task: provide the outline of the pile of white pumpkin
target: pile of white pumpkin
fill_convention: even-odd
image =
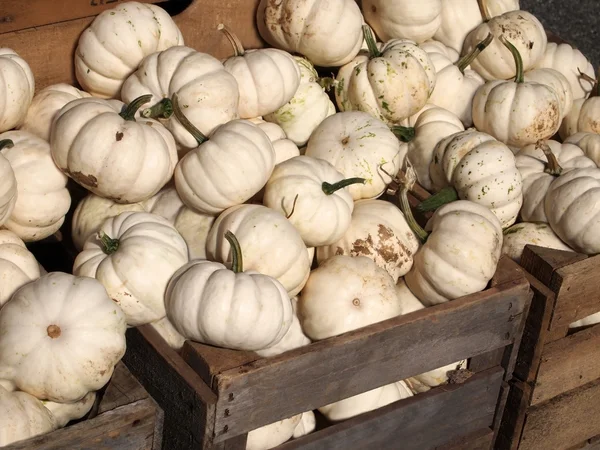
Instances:
[[[232,56],[223,61],[185,46],[183,36],[170,16],[158,6],[128,2],[100,14],[81,36],[75,55],[76,76],[83,90],[64,84],[46,87],[34,96],[34,77],[26,62],[9,49],[0,49],[4,107],[0,114],[0,221],[0,276],[11,283],[0,285],[0,360],[0,416],[13,417],[15,431],[0,435],[0,445],[50,430],[86,413],[81,403],[105,383],[124,351],[124,327],[151,323],[173,348],[180,349],[185,339],[271,357],[310,343],[483,290],[493,276],[502,253],[518,261],[526,243],[595,255],[600,250],[600,105],[593,67],[581,52],[567,44],[550,44],[541,23],[514,0],[362,0],[362,11],[354,0],[261,0],[257,15],[258,32],[273,48],[246,50],[228,26],[217,27],[232,44]],[[447,382],[447,372],[465,365],[464,360],[318,409],[332,422],[347,419]],[[43,275],[23,243],[44,239],[59,230],[70,207],[67,176],[91,192],[76,206],[71,235],[78,252],[72,274]],[[310,411],[249,433],[247,449],[267,449],[314,430],[315,416]],[[414,221],[407,194],[415,181],[434,194],[421,208],[435,211],[424,230]],[[51,363],[72,345],[68,390]],[[84,321],[94,341],[63,331]],[[395,184],[400,206],[378,199]],[[319,78],[314,66],[337,69],[334,78]],[[593,316],[572,326],[597,323],[600,317]],[[334,88],[337,109],[326,91]],[[558,131],[563,142],[551,140]]]

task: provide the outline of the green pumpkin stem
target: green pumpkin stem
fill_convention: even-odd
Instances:
[[[151,100],[152,96],[151,94],[147,94],[139,97],[133,100],[130,104],[125,106],[119,115],[125,120],[130,121],[135,121],[135,115],[138,110],[142,105],[147,103]]]
[[[217,26],[217,30],[222,31],[225,35],[229,41],[233,48],[234,52],[234,56],[244,56],[245,50],[241,41],[233,32],[230,28],[225,25],[221,23]]]
[[[2,139],[4,140],[0,140],[0,150],[1,150],[5,148],[12,148],[14,145],[13,141],[9,139]]]
[[[488,47],[494,38],[493,34],[489,33],[487,37],[482,41],[476,45],[474,49],[468,54],[464,56],[455,64],[463,75],[467,67],[478,57],[480,53]]]
[[[517,83],[524,83],[524,72],[523,61],[518,49],[503,36],[500,36],[500,40],[505,47],[510,51],[513,56],[515,62],[516,68],[516,75],[514,81]]]
[[[173,113],[177,119],[181,124],[196,140],[199,146],[208,140],[208,139],[199,129],[192,124],[179,107],[178,98],[177,94],[174,94],[172,98]]]
[[[420,203],[416,208],[416,210],[422,213],[430,212],[434,211],[444,205],[450,203],[459,199],[458,194],[455,188],[450,186],[444,188],[437,193],[431,196],[425,200]]]
[[[408,193],[413,187],[416,180],[416,176],[413,169],[410,165],[407,169],[405,176],[400,176],[400,182],[401,182],[399,198],[400,208],[403,213],[408,224],[411,229],[424,244],[430,234],[424,230],[417,222],[412,212],[408,197]]]
[[[371,59],[382,56],[378,48],[376,41],[371,29],[368,25],[363,25],[362,27],[364,38],[367,44],[369,55]]]
[[[232,232],[228,230],[225,234],[225,237],[231,246],[232,258],[232,268],[231,270],[235,273],[243,273],[243,262],[242,251],[238,240]]]
[[[327,195],[331,195],[337,191],[351,185],[356,184],[364,184],[367,180],[363,178],[356,178],[352,178],[344,179],[338,182],[332,184],[325,182],[322,183],[322,188],[323,192]]]
[[[118,239],[113,239],[108,236],[105,232],[101,231],[98,233],[100,241],[102,250],[106,255],[112,255],[118,250],[120,242]]]
[[[162,119],[166,119],[170,118],[173,113],[173,107],[171,99],[165,98],[153,106],[149,108],[144,109],[141,114],[143,117],[148,118],[156,119],[160,118]]]
[[[477,1],[483,21],[483,22],[487,22],[491,19],[487,6],[487,0],[477,0]]]
[[[315,81],[327,92],[328,92],[333,88],[336,86],[337,82],[334,77],[322,77],[324,78],[319,78]]]
[[[559,163],[557,158],[548,145],[543,141],[541,140],[536,143],[536,147],[542,151],[546,157],[547,161],[546,167],[544,172],[554,176],[558,176],[562,174],[563,170]]]
[[[415,127],[406,127],[397,125],[389,128],[395,134],[397,138],[403,142],[410,142],[415,136]]]

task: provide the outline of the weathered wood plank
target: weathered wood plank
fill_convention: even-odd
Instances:
[[[464,437],[454,440],[446,445],[439,446],[434,450],[489,450],[491,447],[493,442],[494,432],[488,426],[476,432]]]
[[[432,449],[447,444],[461,436],[465,436],[490,426],[493,418],[497,398],[504,370],[497,368],[475,375],[462,385],[453,385],[443,386],[423,394],[391,404],[385,407],[356,417],[308,435],[297,440],[290,441],[280,446],[277,450],[355,450],[373,449],[382,450],[419,450]]]
[[[518,380],[513,380],[510,384],[510,388],[506,406],[504,410],[502,419],[495,442],[495,448],[498,450],[518,450],[519,443],[531,397],[531,389],[529,385]]]
[[[122,362],[119,362],[117,365],[101,401],[99,407],[98,414],[144,399],[148,398],[148,394]]]

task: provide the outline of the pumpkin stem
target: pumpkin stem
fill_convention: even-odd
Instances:
[[[229,41],[233,48],[234,52],[234,56],[244,56],[245,50],[241,41],[233,32],[230,28],[225,25],[221,23],[217,26],[217,30],[222,31],[225,35]]]
[[[105,232],[101,231],[98,233],[101,244],[102,251],[107,255],[113,254],[118,250],[120,242],[118,239],[113,239],[108,236]]]
[[[0,140],[0,150],[1,150],[5,148],[12,148],[14,145],[13,141],[9,139],[2,139],[4,140]]]
[[[544,172],[554,176],[558,176],[562,174],[563,169],[560,165],[555,155],[550,148],[544,141],[541,140],[536,143],[536,147],[544,152],[547,159],[546,167]]]
[[[159,118],[166,119],[170,118],[173,113],[173,108],[171,99],[167,98],[163,98],[160,102],[149,108],[144,109],[141,114],[143,117],[155,119]]]
[[[324,78],[319,78],[315,81],[327,92],[329,92],[332,88],[336,86],[337,82],[334,77],[322,77]]]
[[[377,44],[370,27],[367,25],[363,25],[362,27],[364,38],[367,44],[370,58],[372,59],[381,56],[381,53],[378,48]]]
[[[478,57],[480,53],[488,47],[493,40],[494,36],[490,32],[487,37],[482,41],[478,43],[472,51],[468,54],[464,56],[454,64],[459,68],[460,72],[464,74],[465,69]]]
[[[434,211],[445,204],[450,203],[459,199],[458,194],[455,188],[449,186],[444,188],[437,193],[431,196],[425,200],[420,203],[416,208],[418,212],[424,213]]]
[[[590,76],[583,72],[578,68],[579,73],[580,77],[589,82],[593,85],[591,96],[599,96],[600,89],[600,85],[597,77],[596,79]]]
[[[408,224],[411,229],[424,244],[430,234],[424,230],[417,222],[412,212],[408,198],[408,193],[412,188],[416,181],[416,175],[412,167],[409,163],[405,175],[400,174],[399,178],[400,184],[401,182],[399,199],[400,203],[400,208],[403,213]]]
[[[512,53],[515,62],[516,68],[516,76],[514,80],[517,83],[524,83],[524,78],[523,61],[521,56],[517,48],[511,43],[503,36],[500,36],[500,40],[505,47]]]
[[[173,94],[172,102],[173,110],[174,115],[181,124],[196,140],[199,146],[208,140],[208,139],[198,128],[194,126],[184,114],[180,108],[178,102],[178,98],[177,94]]]
[[[487,0],[477,0],[481,15],[482,15],[483,21],[483,22],[487,22],[491,19],[487,6]]]
[[[348,178],[332,184],[325,182],[322,183],[322,188],[323,192],[327,195],[331,195],[337,191],[351,185],[356,184],[364,184],[367,180],[363,178]]]
[[[410,142],[415,136],[415,127],[407,127],[396,125],[389,128],[396,136],[400,141],[405,142]]]
[[[130,104],[123,107],[123,109],[119,115],[125,120],[130,121],[135,121],[135,115],[138,110],[143,104],[147,103],[151,100],[152,96],[151,94],[147,94],[139,97],[133,100]]]
[[[236,237],[232,232],[228,230],[225,234],[225,237],[231,246],[232,258],[232,271],[235,273],[243,273],[243,260],[241,248],[239,242]]]

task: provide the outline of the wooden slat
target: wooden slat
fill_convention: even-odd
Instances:
[[[394,403],[385,407],[353,418],[296,440],[290,441],[277,448],[279,450],[362,450],[367,449],[388,450],[420,450],[431,449],[442,446],[462,436],[468,435],[491,425],[499,388],[502,381],[503,369],[498,368],[477,374],[461,385],[452,385],[436,388],[426,393]]]
[[[600,378],[600,324],[557,341],[547,344],[544,350],[531,404],[536,405],[563,393],[579,387]]]
[[[510,385],[509,395],[495,442],[495,448],[498,450],[517,450],[526,418],[527,411],[531,397],[531,389],[529,385],[514,379]]]
[[[464,437],[454,440],[448,444],[436,447],[436,450],[489,450],[492,445],[494,433],[488,426],[476,432]]]
[[[122,362],[119,362],[117,365],[100,403],[98,412],[99,414],[143,399],[148,398],[148,394]]]
[[[519,450],[535,450],[566,449],[577,443],[584,441],[600,434],[600,379],[589,384],[530,409],[526,421]]]

